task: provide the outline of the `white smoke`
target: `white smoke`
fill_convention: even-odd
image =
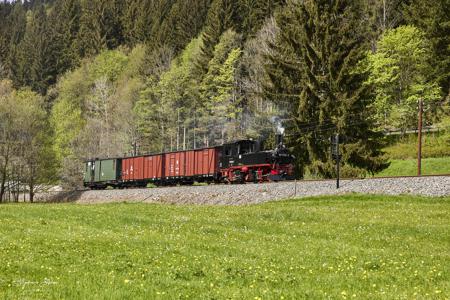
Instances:
[[[276,125],[276,129],[278,134],[284,135],[285,131],[285,129],[282,124],[282,122],[280,118],[276,116],[277,117],[272,117],[272,122]]]

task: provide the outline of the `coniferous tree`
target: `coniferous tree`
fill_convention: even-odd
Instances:
[[[202,50],[202,55],[197,63],[200,70],[203,74],[206,74],[208,67],[208,63],[213,56],[215,46],[219,41],[222,33],[231,28],[235,27],[236,22],[235,21],[236,13],[235,8],[236,2],[232,0],[214,0],[208,13],[205,28],[202,34],[203,43]]]
[[[16,2],[8,18],[9,29],[9,51],[8,55],[6,59],[6,69],[14,83],[17,86],[21,76],[20,71],[20,55],[19,46],[23,39],[24,38],[27,21],[26,20],[26,12],[24,8],[20,2]]]
[[[8,56],[10,43],[10,33],[12,29],[10,26],[9,17],[11,13],[13,6],[8,2],[0,2],[0,61],[3,67]],[[1,79],[1,73],[0,76]]]
[[[159,30],[157,39],[159,43],[171,46],[174,50],[177,53],[184,49],[189,42],[200,33],[203,27],[209,7],[211,3],[211,0],[182,0],[176,2],[172,7],[169,13],[161,25]]]
[[[113,49],[119,46],[124,41],[121,20],[121,15],[123,10],[124,2],[119,0],[110,1],[108,0],[81,0],[82,13],[80,20],[80,27],[77,40],[77,47],[81,57],[89,56],[97,54],[103,49]]]
[[[241,111],[240,95],[236,85],[237,65],[242,50],[239,48],[240,40],[240,36],[232,30],[227,30],[221,37],[219,42],[214,49],[213,57],[208,64],[208,71],[204,77],[200,85],[200,90],[202,102],[205,109],[205,115],[203,119],[203,125],[206,129],[207,139],[213,144],[218,144],[234,140],[242,136],[239,124],[239,119]]]
[[[273,15],[276,9],[287,2],[284,0],[242,0],[238,2],[238,8],[240,23],[239,30],[245,38],[248,35],[254,35],[262,26],[266,20],[268,18]]]
[[[80,58],[78,55],[75,42],[76,40],[80,25],[80,19],[81,9],[79,0],[63,0],[55,2],[48,19],[50,34],[50,47],[52,47],[52,51],[56,54],[52,63],[55,65],[56,73],[61,74],[77,65]]]
[[[52,52],[49,36],[50,32],[47,22],[47,15],[43,4],[35,5],[31,14],[31,18],[27,25],[23,41],[19,45],[19,55],[18,76],[14,79],[19,86],[27,86],[31,88],[42,95],[46,93],[48,87],[56,82],[57,71],[53,60],[57,54]]]
[[[164,20],[168,18],[173,7],[177,0],[156,0],[154,3],[154,7],[153,16],[154,16],[150,31],[150,36],[148,42],[152,44],[154,48],[159,47],[165,44],[164,41],[165,38],[161,32],[164,31]],[[162,40],[159,38],[163,38]]]
[[[449,19],[450,13],[450,0],[413,0],[410,5],[405,7],[406,12],[405,17],[409,23],[414,25],[425,32],[427,38],[431,43],[433,50],[434,62],[435,68],[433,72],[434,77],[438,80],[443,91],[446,95],[450,94],[450,23]]]
[[[346,143],[343,147],[344,172],[353,175],[364,171],[375,172],[386,166],[380,157],[379,135],[373,131],[374,126],[368,107],[372,98],[369,87],[364,85],[367,74],[355,70],[355,66],[363,59],[368,48],[365,25],[360,15],[361,9],[359,1],[339,0],[308,0],[306,1],[290,1],[287,6],[276,18],[280,31],[275,48],[277,53],[272,58],[272,63],[269,69],[272,85],[267,88],[267,95],[278,102],[287,101],[291,106],[294,122],[291,128],[295,137],[291,141],[291,145],[295,146],[299,157],[299,163],[306,164],[308,169],[313,174],[328,177],[334,176],[334,164],[331,157],[329,140],[331,135],[338,134],[346,137]]]
[[[145,0],[132,0],[127,2],[124,13],[122,19],[122,24],[124,37],[125,41],[129,46],[133,46],[140,42],[145,42],[149,37],[151,33],[150,29],[154,20],[154,8],[153,1]]]

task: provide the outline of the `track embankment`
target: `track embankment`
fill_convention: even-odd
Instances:
[[[437,197],[442,196],[450,196],[450,176],[427,177],[387,178],[355,180],[342,180],[340,189],[336,190],[336,184],[334,180],[312,181],[283,182],[277,183],[234,185],[187,186],[141,189],[63,192],[55,193],[44,193],[37,195],[37,202],[74,202],[82,204],[88,204],[122,202],[134,202],[180,204],[215,205],[243,205],[256,204],[270,201],[325,195],[339,195],[351,193],[396,195],[405,194]]]

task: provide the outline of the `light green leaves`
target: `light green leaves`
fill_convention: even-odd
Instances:
[[[377,45],[377,52],[368,54],[368,64],[370,72],[369,83],[374,85],[376,97],[374,104],[379,122],[386,129],[400,128],[404,130],[414,127],[416,123],[417,105],[419,98],[423,100],[426,108],[432,107],[440,97],[440,88],[432,77],[431,52],[430,44],[420,30],[412,26],[403,26],[387,31],[381,38]]]

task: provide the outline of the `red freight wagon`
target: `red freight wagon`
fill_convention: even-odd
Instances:
[[[175,152],[164,154],[165,164],[164,176],[167,180],[169,178],[171,179],[184,178],[191,179],[195,174],[195,151],[191,150],[185,151]]]
[[[145,156],[144,159],[144,175],[145,179],[149,179],[154,181],[159,180],[161,180],[163,176],[163,155],[161,154],[159,155]]]
[[[192,178],[195,174],[195,151],[191,150],[185,152],[185,175],[186,177],[190,177]]]
[[[186,182],[192,182],[195,180],[203,181],[207,176],[213,178],[215,174],[219,174],[218,164],[219,150],[215,148],[205,148],[207,149],[202,149],[183,151],[175,152],[164,154],[165,165],[164,174],[164,179],[174,181],[179,181],[179,178]]]
[[[163,155],[152,155],[150,156],[142,156],[138,157],[124,158],[122,162],[122,180],[126,182],[127,181],[157,181],[161,180],[163,173]]]
[[[163,154],[164,156],[165,163],[164,174],[165,179],[174,179],[182,177],[186,176],[185,175],[185,163],[186,151],[184,152],[175,152]]]
[[[133,157],[131,158],[124,158],[122,162],[122,180],[124,181],[128,181],[143,180],[144,178],[144,157]]]
[[[204,149],[200,149],[195,151],[195,175],[201,177],[205,177],[212,176],[219,173],[219,169],[218,167],[219,151],[217,148],[208,148]]]

